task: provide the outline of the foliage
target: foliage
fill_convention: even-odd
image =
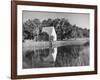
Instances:
[[[23,39],[34,39],[34,38],[37,34],[38,29],[40,24],[41,24],[39,19],[30,20],[30,19],[26,21],[23,25]]]
[[[75,25],[70,24],[70,23],[67,19],[63,18],[60,19],[60,18],[53,19],[49,18],[49,19],[41,21],[41,23],[39,19],[35,19],[31,20],[30,19],[28,20],[24,23],[23,24],[23,40],[26,39],[35,39],[36,36],[41,33],[42,27],[47,27],[54,26],[57,36],[57,39],[60,40],[74,38],[75,38],[89,37],[89,29],[84,28],[86,29],[79,28],[82,26],[78,27],[79,26]]]

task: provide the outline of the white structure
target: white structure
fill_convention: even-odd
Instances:
[[[49,36],[53,36],[54,37],[53,40],[54,41],[58,40],[57,39],[57,35],[55,31],[55,29],[52,25],[52,27],[43,27],[42,32],[44,32],[48,33]]]
[[[53,40],[51,41],[56,41],[57,39],[57,35],[54,27],[53,26],[49,27],[43,27],[42,32],[44,32],[48,33],[50,39],[50,36],[53,36]],[[57,52],[57,48],[54,48],[54,52],[52,54],[54,61],[56,60]]]

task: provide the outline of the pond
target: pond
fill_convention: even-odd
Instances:
[[[82,46],[63,46],[55,48],[39,49],[40,50],[27,51],[25,55],[23,55],[23,68],[27,69],[28,68],[43,68],[47,67],[45,68],[50,67],[62,67],[77,66],[88,66],[89,64],[89,52],[90,54],[89,49],[89,45],[84,45]],[[54,60],[54,56],[53,56],[56,52],[56,56]]]

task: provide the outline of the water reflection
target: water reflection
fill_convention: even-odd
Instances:
[[[56,61],[55,66],[59,67],[66,66],[72,66],[73,65],[72,61],[77,58],[79,57],[80,46],[72,46],[74,47],[70,46],[62,46],[64,47],[59,47],[58,50],[57,60]]]
[[[23,58],[23,60],[25,64],[23,64],[23,68],[35,68],[50,67],[63,67],[67,66],[65,67],[70,66],[84,66],[89,65],[89,46],[64,46],[56,48],[52,49],[47,48],[49,49],[41,49],[39,50],[26,52],[26,54]]]

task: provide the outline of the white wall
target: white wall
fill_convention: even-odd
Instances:
[[[11,42],[10,39],[11,41],[10,37],[11,39],[11,32],[10,34],[11,30],[11,9],[10,0],[0,0],[0,80],[10,80],[10,76],[11,72],[9,71],[11,71],[10,66],[11,68],[11,50],[10,46]],[[99,69],[98,72],[99,74],[97,75],[92,75],[76,76],[58,77],[52,78],[32,79],[30,80],[100,80],[100,70],[100,68]],[[100,21],[100,0],[36,0],[37,1],[43,1],[54,2],[63,3],[67,3],[82,4],[87,4],[94,5],[98,5],[99,9],[98,14],[99,14],[98,18],[99,17],[98,21]],[[100,62],[99,63],[100,59],[100,58],[98,58],[98,68],[99,67],[100,67]],[[98,30],[98,34],[100,34],[100,27],[97,28],[99,28]],[[100,41],[100,37],[99,35],[98,41]],[[100,26],[100,23],[98,23],[98,26]],[[98,57],[100,56],[100,54],[98,54]],[[98,53],[100,52],[100,48],[99,51]],[[97,43],[100,44],[100,42]],[[100,47],[100,45],[97,46]],[[36,1],[34,0],[32,0],[34,1]]]

